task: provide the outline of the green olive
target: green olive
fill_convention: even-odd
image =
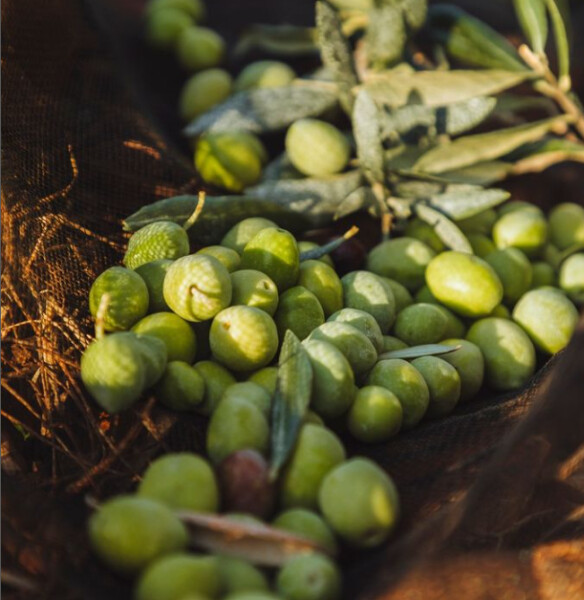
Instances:
[[[227,71],[217,68],[210,68],[195,74],[189,78],[183,86],[179,100],[179,110],[181,118],[185,121],[189,122],[225,100],[230,96],[232,89],[233,82],[231,76]]]

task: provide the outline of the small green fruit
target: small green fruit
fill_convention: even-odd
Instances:
[[[168,356],[167,350],[164,342],[154,336],[138,334],[135,337],[140,350],[145,369],[145,374],[144,389],[149,388],[157,382],[163,375],[167,366]]]
[[[269,364],[276,354],[279,342],[277,328],[271,317],[265,312],[256,308],[245,306],[232,306],[220,312],[214,319],[211,327],[209,340],[212,352],[215,359],[233,371],[250,371],[258,369]]]
[[[529,257],[537,256],[543,248],[547,240],[547,223],[541,211],[521,209],[510,212],[499,218],[493,228],[493,239],[498,249],[514,247],[523,251]]]
[[[187,232],[179,225],[171,221],[158,221],[149,224],[136,231],[130,238],[124,258],[124,264],[130,269],[135,269],[144,264],[161,259],[175,260],[189,254],[189,242]]]
[[[317,119],[305,118],[295,122],[290,126],[286,135],[285,144],[288,157],[296,169],[307,176],[324,177],[341,172],[347,164],[350,156],[350,146],[348,141],[341,131],[331,124]]]
[[[378,323],[370,313],[360,310],[352,308],[344,308],[331,315],[328,320],[330,322],[341,322],[349,324],[358,329],[368,337],[377,351],[380,352],[383,345],[383,335]]]
[[[265,367],[252,374],[247,380],[262,386],[272,397],[276,389],[278,373],[278,368],[274,366],[272,367]]]
[[[503,297],[503,286],[494,270],[484,260],[469,254],[453,251],[448,251],[437,256],[429,264],[426,273],[426,281],[430,291],[436,298],[440,302],[455,312],[463,316],[476,317],[487,315],[500,303]]]
[[[166,273],[173,261],[169,259],[158,259],[142,265],[136,268],[135,271],[144,281],[148,290],[149,300],[148,313],[162,312],[170,310],[164,299],[163,292],[163,284]]]
[[[228,398],[240,398],[252,404],[258,408],[267,419],[269,418],[271,409],[271,395],[260,385],[251,381],[239,382],[228,387],[225,391],[221,400],[222,401]]]
[[[237,77],[235,84],[236,91],[242,91],[252,89],[280,87],[289,85],[295,79],[296,75],[293,69],[285,63],[279,61],[269,60],[264,60],[251,63],[244,68]]]
[[[277,286],[269,276],[259,271],[250,269],[242,269],[231,274],[232,290],[231,305],[244,305],[254,307],[263,310],[271,316],[273,316],[278,306],[279,298]]]
[[[276,584],[278,592],[285,598],[289,600],[336,600],[340,597],[341,589],[341,577],[337,567],[329,558],[318,554],[308,554],[294,557],[287,561],[278,574]]]
[[[230,96],[232,89],[233,82],[231,76],[227,71],[217,68],[210,68],[195,74],[187,80],[182,89],[179,100],[179,110],[181,118],[185,121],[189,122],[225,100]]]
[[[320,486],[323,479],[332,468],[345,460],[345,451],[338,437],[331,431],[321,426],[312,424],[304,424],[301,429],[293,452],[281,476],[280,485],[280,506],[287,508],[298,507],[310,509],[317,509],[317,502]]]
[[[241,254],[249,241],[260,231],[267,228],[277,228],[277,225],[271,220],[259,217],[251,217],[243,220],[232,227],[225,235],[221,241],[221,245],[232,249]]]
[[[288,231],[278,228],[266,228],[258,232],[246,245],[242,254],[241,269],[252,269],[260,271],[266,274],[274,281],[280,293],[296,284],[299,276],[299,250],[295,239]]]
[[[478,346],[464,339],[450,338],[439,343],[450,346],[460,346],[460,348],[451,353],[441,355],[441,358],[453,366],[459,374],[461,385],[460,402],[465,402],[476,396],[482,385],[484,377],[484,359],[481,351]]]
[[[387,389],[379,386],[366,386],[359,390],[348,416],[348,428],[353,436],[363,442],[374,443],[388,440],[400,431],[403,419],[403,409],[397,396]]]
[[[501,217],[512,212],[525,210],[537,213],[542,214],[541,209],[530,202],[518,200],[514,200],[503,203],[498,209],[497,213],[498,217]]]
[[[170,7],[155,11],[149,15],[146,21],[146,39],[151,45],[164,50],[172,49],[177,40],[184,31],[193,25],[193,19],[187,14],[182,11]]]
[[[205,394],[202,404],[197,406],[197,412],[206,415],[211,414],[219,403],[225,392],[228,387],[236,383],[234,376],[224,367],[211,360],[197,362],[194,367],[204,380],[205,384]]]
[[[343,307],[343,287],[340,279],[332,267],[322,262],[322,260],[305,260],[300,263],[299,272],[298,284],[304,287],[313,293],[318,299],[324,311],[325,317],[329,316]]]
[[[316,542],[330,554],[334,556],[338,550],[338,545],[334,535],[329,527],[323,519],[319,515],[312,511],[299,508],[283,511],[272,523],[273,527],[294,533]]]
[[[423,418],[427,411],[430,399],[428,387],[422,375],[409,363],[401,359],[386,359],[378,362],[369,373],[367,380],[367,385],[382,386],[395,394],[402,405],[403,413],[403,428],[408,429],[414,427]]]
[[[584,304],[584,253],[577,253],[570,256],[561,264],[559,276],[559,284],[561,289],[565,291],[572,300],[577,304]]]
[[[584,207],[574,203],[563,203],[556,206],[549,214],[549,230],[551,242],[560,250],[564,250],[573,245],[584,243]]]
[[[207,461],[193,453],[179,453],[167,454],[153,461],[147,469],[144,474],[137,491],[138,496],[152,499],[162,503],[172,509],[214,513],[218,511],[219,499],[218,488],[214,473]]]
[[[432,293],[427,285],[423,285],[417,292],[414,297],[415,302],[422,303],[436,304],[440,304],[436,297]]]
[[[146,14],[150,15],[161,9],[171,8],[182,11],[190,16],[197,23],[201,22],[205,19],[206,13],[205,5],[202,0],[150,0],[146,6]]]
[[[411,364],[422,374],[430,392],[430,402],[426,416],[432,418],[444,416],[450,413],[454,409],[460,398],[461,392],[461,379],[456,369],[447,362],[436,356],[425,356],[414,359]]]
[[[104,293],[109,296],[104,317],[104,330],[109,331],[118,331],[127,330],[147,313],[149,302],[148,289],[142,278],[132,271],[123,267],[114,266],[101,273],[92,284],[89,295],[89,306],[92,316],[96,318]]]
[[[455,338],[464,337],[466,333],[467,329],[465,323],[452,312],[441,304],[435,304],[436,307],[446,316],[447,320],[447,324],[445,332],[445,337]]]
[[[404,236],[417,239],[429,246],[434,252],[439,253],[445,250],[445,246],[433,227],[427,223],[416,217],[408,221],[408,222],[404,230]]]
[[[486,381],[491,388],[502,391],[517,389],[525,385],[534,372],[535,368],[535,352],[532,342],[522,328],[510,320],[490,317],[479,320],[472,325],[467,335],[467,339],[479,347],[485,359]]]
[[[209,68],[215,67],[221,63],[225,54],[225,43],[221,36],[211,29],[203,27],[192,26],[183,30],[178,37],[176,41],[176,51],[179,62],[187,71],[198,71]]]
[[[186,548],[188,540],[187,530],[167,506],[153,500],[131,496],[119,496],[102,504],[89,520],[89,537],[92,548],[100,558],[111,568],[119,573],[131,575],[138,573],[154,560],[167,554],[181,551]]]
[[[337,534],[351,544],[361,547],[372,547],[381,544],[390,534],[395,527],[399,518],[400,511],[398,494],[392,479],[372,461],[364,458],[354,458],[334,468],[323,481],[319,494],[319,507],[325,519]]]
[[[380,278],[392,291],[395,301],[395,307],[396,315],[408,306],[410,306],[414,301],[408,289],[400,283],[387,277],[380,276]]]
[[[497,212],[493,209],[488,209],[477,214],[467,218],[456,221],[456,223],[461,230],[466,234],[476,233],[488,236],[490,235],[493,227],[498,217]]]
[[[317,327],[324,323],[325,319],[323,308],[315,295],[304,287],[300,286],[295,286],[285,291],[280,297],[278,308],[274,316],[274,318],[278,331],[279,338],[283,339],[287,330],[291,330],[301,341],[305,338]]]
[[[448,316],[435,304],[417,303],[407,307],[398,314],[394,327],[395,336],[402,340],[410,346],[435,343],[444,337],[449,323]]]
[[[558,290],[551,288],[540,288],[526,293],[518,302],[513,311],[513,320],[524,329],[538,348],[547,354],[554,354],[564,348],[568,343],[578,322],[578,312],[572,302]]]
[[[504,301],[512,305],[526,292],[530,289],[532,283],[533,271],[531,264],[523,252],[517,248],[509,247],[494,252],[488,255],[485,260],[493,269],[498,276],[503,286]]]
[[[228,270],[215,257],[203,255],[190,255],[176,260],[169,268],[164,281],[163,288],[164,299],[172,310],[185,320],[195,322],[211,319],[230,304],[232,292],[231,281]]]
[[[411,293],[423,286],[426,268],[434,257],[436,253],[428,246],[419,240],[408,237],[403,237],[384,241],[373,248],[370,252],[367,259],[367,269],[379,275],[393,279],[405,286]]]
[[[269,585],[266,576],[258,569],[244,560],[238,558],[223,556],[218,557],[220,579],[222,586],[222,592],[225,594],[234,594],[238,592],[265,591],[269,591]]]
[[[497,249],[491,238],[490,238],[483,234],[477,233],[471,233],[467,234],[467,238],[471,245],[474,254],[480,258],[484,258],[488,255],[493,252]]]
[[[397,350],[403,349],[409,347],[406,343],[396,337],[392,336],[384,335],[383,340],[382,348],[380,354]]]
[[[533,290],[543,286],[550,286],[555,287],[557,284],[556,272],[552,266],[546,262],[542,261],[539,261],[532,263],[532,282],[531,286]]]
[[[225,266],[227,270],[231,273],[239,268],[241,260],[240,255],[233,250],[219,245],[214,245],[205,247],[197,251],[197,254],[209,255],[214,257]]]
[[[205,382],[201,375],[188,363],[180,361],[172,361],[167,364],[166,370],[157,385],[155,389],[156,398],[163,404],[169,408],[180,411],[188,411],[195,410],[202,404],[205,393]]]

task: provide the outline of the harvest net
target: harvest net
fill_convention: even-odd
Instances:
[[[78,357],[93,335],[86,303],[91,282],[103,270],[120,261],[126,240],[119,221],[152,200],[200,189],[183,141],[174,132],[180,131],[174,103],[183,77],[168,62],[143,46],[138,28],[142,1],[6,0],[2,4],[3,146],[2,239],[2,336],[3,580],[13,597],[128,598],[129,585],[113,576],[91,556],[85,534],[85,493],[101,497],[131,489],[151,458],[162,451],[203,450],[203,418],[166,413],[148,399],[128,414],[112,418],[99,412],[78,383]],[[402,599],[483,598],[567,599],[584,597],[584,426],[583,383],[584,328],[581,324],[569,348],[547,363],[531,386],[520,393],[480,398],[445,419],[425,424],[373,449],[347,440],[349,454],[367,454],[389,471],[400,491],[404,513],[398,532],[382,550],[344,554],[345,597]],[[210,11],[228,38],[247,21],[311,23],[312,2],[268,3],[255,1],[209,3]],[[538,194],[542,201],[576,200],[584,182],[582,169],[562,168],[537,179],[523,178],[513,183],[515,197]]]

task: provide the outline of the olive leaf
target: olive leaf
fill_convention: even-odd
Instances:
[[[282,154],[266,165],[262,172],[261,183],[272,181],[287,179],[298,179],[303,178],[303,175],[297,171],[290,161],[286,152],[283,152]]]
[[[424,154],[414,165],[414,170],[436,173],[457,169],[480,162],[498,158],[526,143],[538,140],[550,131],[565,124],[568,119],[564,115],[513,127],[506,128],[482,134],[471,135],[459,138],[447,144],[436,146]]]
[[[319,51],[316,41],[316,29],[312,27],[304,27],[292,25],[253,24],[242,33],[234,50],[234,56],[242,57],[254,50],[260,50],[275,55],[289,57],[313,54]]]
[[[306,413],[311,397],[313,373],[311,363],[307,353],[300,341],[291,330],[286,330],[280,353],[278,367],[277,385],[272,407],[271,452],[270,477],[273,481],[281,468],[286,462],[295,445],[302,421]]]
[[[310,178],[267,181],[246,189],[245,194],[255,198],[268,200],[273,199],[280,205],[301,213],[308,217],[313,225],[324,224],[332,218],[345,198],[362,185],[362,176],[360,171],[354,170],[346,173],[325,178]]]
[[[360,168],[370,181],[382,183],[384,179],[384,156],[381,133],[380,112],[374,101],[365,89],[360,89],[357,95],[352,115],[352,122]]]
[[[554,164],[565,161],[570,161],[584,163],[584,144],[565,139],[552,138],[519,147],[516,151],[504,158],[515,162],[510,165],[512,174],[518,174],[532,172],[539,172]]]
[[[455,220],[465,219],[502,203],[510,197],[510,193],[505,190],[493,188],[487,190],[479,187],[469,186],[469,189],[453,191],[433,196],[429,198],[429,205]]]
[[[443,172],[439,175],[446,180],[455,183],[462,183],[486,186],[505,179],[513,170],[513,164],[500,160],[480,162],[469,166],[454,170]]]
[[[456,224],[441,212],[425,204],[418,202],[413,205],[414,211],[418,218],[432,226],[437,234],[446,246],[454,250],[472,254],[473,252],[469,241]]]
[[[403,13],[395,2],[380,2],[369,11],[369,24],[364,38],[367,56],[370,63],[377,68],[385,67],[399,60],[402,56],[407,37]]]
[[[378,104],[396,108],[407,104],[410,94],[415,89],[424,105],[436,107],[447,105],[468,100],[480,96],[490,96],[513,87],[534,76],[530,71],[510,71],[493,69],[479,70],[429,71],[413,71],[401,68],[397,68],[370,75],[364,86]]]
[[[425,153],[425,149],[418,146],[403,144],[385,151],[384,158],[385,170],[388,172],[412,169],[413,166],[421,156]]]
[[[454,352],[462,346],[452,346],[440,344],[427,344],[401,349],[395,350],[380,354],[378,358],[378,363],[380,360],[395,359],[411,359],[426,356],[436,355],[435,356],[447,354]]]
[[[524,34],[534,52],[540,54],[544,54],[548,31],[548,25],[545,4],[543,0],[513,0],[515,11]]]
[[[365,208],[369,209],[370,213],[372,212],[374,216],[377,216],[377,205],[372,191],[369,186],[360,186],[352,192],[339,204],[335,213],[333,216],[333,220],[337,220],[341,218]]]
[[[256,89],[239,92],[194,120],[184,128],[183,133],[188,136],[196,136],[206,131],[229,131],[236,130],[247,131],[258,134],[279,130],[287,127],[298,119],[318,116],[334,107],[338,101],[338,90],[335,84],[312,80],[310,81],[298,81],[288,86]]]
[[[202,244],[217,243],[230,228],[242,219],[250,217],[263,217],[271,219],[293,231],[301,232],[314,225],[311,218],[278,202],[245,196],[206,196],[204,209],[196,221],[188,231],[189,237],[195,242]],[[183,195],[160,200],[142,207],[123,221],[125,231],[135,231],[150,223],[168,219],[181,225],[193,214],[198,202],[198,197],[194,195]]]
[[[410,30],[415,31],[421,28],[426,21],[428,6],[427,0],[399,0],[399,4],[405,21]]]
[[[543,0],[549,14],[554,34],[554,38],[558,57],[558,77],[560,88],[566,92],[571,88],[570,71],[570,45],[568,39],[568,33],[562,12],[556,0]]]
[[[447,53],[461,63],[474,66],[495,69],[503,69],[511,71],[526,70],[526,66],[519,58],[513,46],[501,35],[485,23],[467,13],[463,10],[450,4],[439,4],[430,7],[428,18],[429,29],[431,38],[435,41],[443,43]]]
[[[316,1],[316,21],[319,47],[323,64],[329,70],[338,86],[341,105],[347,114],[351,114],[354,100],[351,89],[359,82],[357,76],[350,47],[342,31],[342,22],[337,12],[330,4],[320,1]]]

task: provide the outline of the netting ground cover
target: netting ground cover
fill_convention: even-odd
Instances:
[[[195,192],[199,187],[175,117],[175,99],[183,76],[142,44],[139,32],[140,1],[125,2],[58,0],[39,2],[8,0],[2,3],[3,42],[2,344],[3,574],[7,597],[129,598],[129,584],[113,576],[91,556],[85,535],[86,493],[101,497],[131,489],[151,458],[162,451],[203,449],[203,419],[164,412],[147,399],[133,412],[113,418],[99,412],[78,383],[78,359],[93,333],[86,303],[90,284],[101,271],[120,260],[126,240],[119,221],[145,203],[181,192]],[[347,553],[342,557],[346,598],[432,599],[437,598],[508,598],[567,599],[584,597],[584,329],[581,325],[570,346],[546,365],[529,387],[516,394],[478,399],[445,419],[428,423],[377,448],[348,443],[349,454],[368,454],[392,474],[400,491],[405,514],[398,532],[386,546],[373,552]],[[266,3],[258,1],[209,3],[212,17],[228,37],[250,20],[310,22],[312,2]],[[582,201],[583,169],[561,168],[543,176],[524,178],[511,183],[515,196],[548,205],[561,201]]]

